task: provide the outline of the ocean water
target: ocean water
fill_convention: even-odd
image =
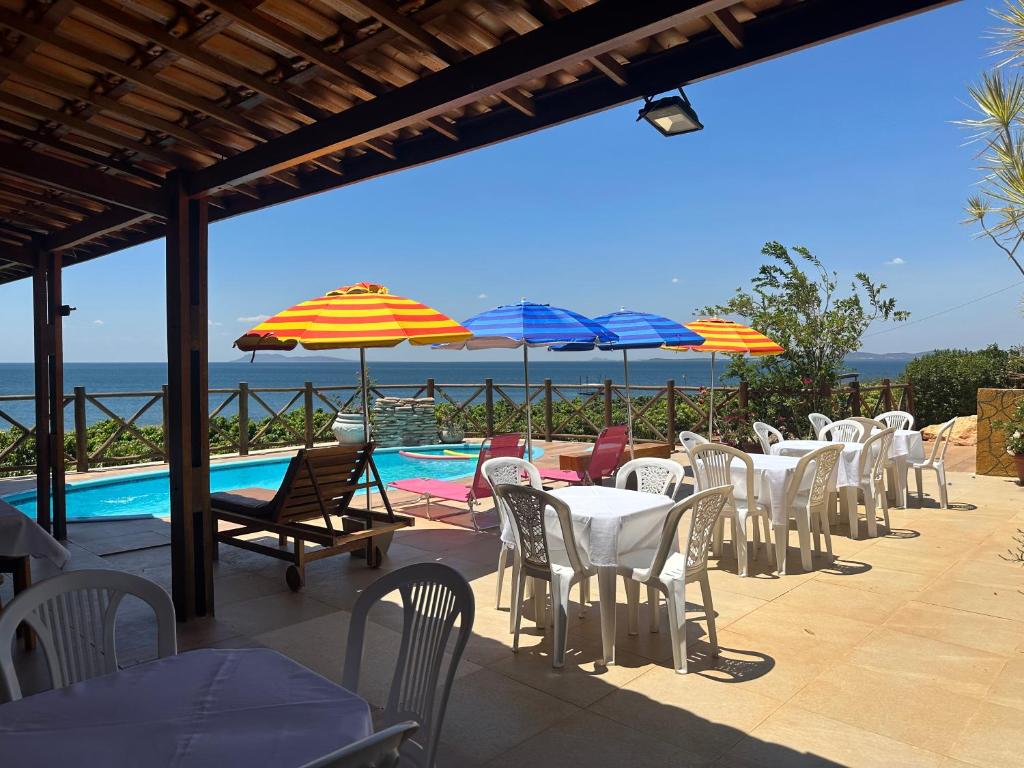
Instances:
[[[509,389],[508,396],[522,402],[523,371],[520,362],[454,362],[439,355],[439,362],[370,362],[369,374],[373,383],[404,386],[387,394],[411,395],[431,377],[439,384],[481,384],[489,377],[497,384],[519,385],[519,389]],[[237,388],[239,382],[247,382],[251,388],[301,388],[307,380],[318,386],[355,386],[358,382],[358,363],[340,361],[336,362],[313,362],[211,363],[209,367],[209,388]],[[159,392],[166,379],[166,365],[162,363],[66,363],[65,368],[65,392],[70,394],[75,386],[84,386],[89,394],[124,392]],[[611,355],[602,359],[550,360],[556,354],[538,351],[530,363],[531,385],[539,385],[547,378],[560,385],[572,385],[566,395],[582,392],[608,378],[621,385],[623,378],[621,358]],[[631,386],[659,385],[673,378],[678,386],[707,386],[710,382],[709,358],[705,355],[679,355],[679,359],[640,360],[630,363]],[[25,396],[18,400],[0,400],[0,430],[11,426],[4,414],[28,426],[34,422],[33,389],[33,367],[31,363],[0,363],[0,396]],[[847,366],[865,381],[887,378],[897,379],[906,363],[874,360],[853,362]],[[147,398],[103,398],[104,406],[123,417],[132,415],[145,404]],[[259,395],[275,410],[290,401],[292,394],[267,393]],[[138,420],[142,424],[159,424],[163,416],[157,403]],[[89,424],[108,417],[90,404],[86,413]],[[211,411],[226,399],[226,394],[210,394]],[[250,417],[256,419],[266,415],[256,403],[250,404]],[[73,410],[70,404],[66,407],[65,427],[73,427]],[[227,417],[235,413],[233,402],[220,413]],[[452,396],[466,397],[472,390],[454,390]]]

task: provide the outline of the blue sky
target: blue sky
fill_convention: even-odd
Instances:
[[[231,342],[257,318],[351,281],[374,280],[462,319],[494,305],[528,298],[598,315],[626,306],[688,321],[697,307],[724,300],[756,272],[765,240],[806,245],[846,279],[859,269],[888,284],[902,307],[919,318],[1009,286],[1021,278],[1003,258],[960,223],[963,202],[976,178],[972,148],[952,121],[967,116],[966,87],[991,63],[984,34],[993,24],[985,2],[968,1],[692,86],[686,90],[707,129],[697,134],[667,140],[635,120],[635,104],[474,153],[217,224],[210,232],[210,359],[234,359]],[[67,361],[148,361],[165,359],[163,243],[159,241],[65,270],[65,300],[80,309],[64,324]],[[864,350],[879,352],[1023,342],[1022,285],[941,317],[865,338]],[[31,361],[30,285],[0,285],[0,323],[9,330],[0,361]],[[407,346],[374,352],[376,359],[458,359],[515,358],[515,352],[442,353]]]

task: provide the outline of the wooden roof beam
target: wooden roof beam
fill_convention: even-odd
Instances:
[[[37,261],[33,250],[29,248],[20,248],[8,246],[0,248],[0,259],[16,265],[32,268],[35,268]]]
[[[632,0],[604,0],[555,22],[381,96],[304,127],[192,174],[189,181],[190,194],[202,194],[236,185],[347,148],[441,114],[547,74],[582,58],[590,58],[720,9],[732,0],[652,0],[638,5]]]
[[[80,166],[34,152],[29,152],[12,144],[0,145],[0,171],[4,172],[55,188],[92,198],[108,204],[122,207],[149,214],[162,214],[165,209],[165,201],[162,192],[124,181],[89,168]]]
[[[743,47],[744,43],[744,33],[743,26],[728,8],[726,8],[708,15],[708,20],[733,47],[738,49]]]
[[[57,251],[75,247],[95,238],[110,234],[118,230],[147,220],[152,216],[148,213],[119,208],[107,210],[103,213],[50,234],[42,242],[42,249],[48,251]]]
[[[620,86],[625,86],[629,83],[624,69],[614,58],[611,54],[602,54],[595,57],[590,60],[594,67],[600,71],[613,82]]]

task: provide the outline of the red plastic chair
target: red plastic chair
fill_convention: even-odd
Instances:
[[[615,474],[628,443],[627,427],[622,424],[604,428],[595,442],[587,468],[582,474],[572,470],[540,469],[540,475],[543,480],[567,482],[571,485],[598,484],[604,479]]]

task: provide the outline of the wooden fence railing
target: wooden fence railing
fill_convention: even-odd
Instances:
[[[335,412],[359,409],[360,393],[358,386],[315,386],[311,381],[298,388],[259,388],[242,382],[235,388],[210,389],[210,453],[247,455],[254,451],[283,447],[309,446],[332,439],[330,428]],[[64,397],[64,407],[72,409],[65,447],[67,466],[86,473],[91,468],[167,460],[167,390],[136,392],[87,392],[86,387],[77,387]],[[486,436],[525,429],[526,394],[523,384],[486,381],[479,384],[441,383],[429,378],[424,384],[372,384],[371,396],[432,396],[447,419],[461,422],[469,436]],[[624,420],[625,386],[606,380],[597,385],[559,384],[546,380],[529,388],[534,437],[550,440],[592,438],[607,426]],[[634,431],[643,438],[674,443],[679,429],[693,428],[700,432],[707,419],[707,391],[704,387],[678,386],[671,379],[664,386],[632,385]],[[826,402],[833,416],[873,415],[896,408],[913,412],[913,385],[885,380],[876,385],[852,384],[830,390],[798,393],[807,401]],[[7,474],[34,470],[34,425],[11,414],[12,404],[32,405],[32,395],[0,395],[0,450],[0,473]],[[756,419],[759,393],[742,382],[740,386],[715,388],[715,412],[744,424]],[[89,430],[90,423],[104,422],[105,428]]]

